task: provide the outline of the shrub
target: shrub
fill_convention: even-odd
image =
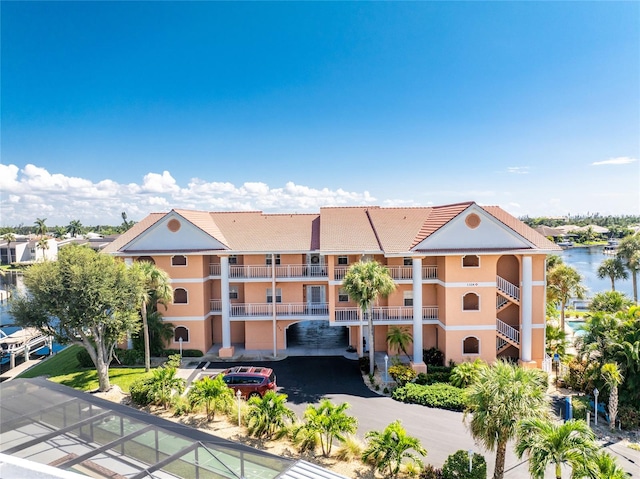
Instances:
[[[449,383],[450,381],[451,371],[450,373],[451,368],[446,367],[450,371],[440,371],[423,373],[419,373],[416,378],[415,383],[422,385],[430,385],[436,383]]]
[[[144,364],[144,352],[134,349],[117,349],[115,352],[116,361],[125,366],[131,366]]]
[[[88,352],[85,348],[81,348],[77,353],[76,355],[79,365],[80,368],[94,368],[95,366]]]
[[[586,413],[589,408],[589,399],[585,396],[573,396],[572,399],[573,418],[575,419],[586,420]]]
[[[201,357],[205,354],[202,351],[194,349],[182,349],[182,357]],[[164,349],[163,352],[163,356],[169,356],[177,354],[177,355],[181,354],[179,349]]]
[[[486,470],[486,463],[485,459],[481,454],[473,453],[472,457],[472,470],[469,472],[469,455],[467,451],[463,450],[459,450],[447,458],[442,469],[442,479],[486,479],[487,475]]]
[[[402,387],[397,388],[393,391],[392,398],[402,402],[420,404],[426,406],[457,411],[461,411],[465,409],[466,404],[464,394],[464,390],[448,384],[439,383],[424,386],[412,383],[409,383]]]
[[[169,368],[174,368],[179,369],[181,365],[181,358],[179,354],[171,354],[166,361],[163,366]]]
[[[389,367],[388,372],[389,374],[400,387],[412,381],[416,378],[417,374],[410,366],[404,365],[396,365]]]
[[[359,365],[360,369],[362,372],[369,373],[370,367],[370,362],[368,354],[367,356],[363,356],[359,358],[358,357]],[[377,368],[377,365],[374,364],[374,372]]]
[[[364,449],[364,445],[362,441],[356,437],[351,435],[346,436],[344,442],[343,440],[338,448],[337,448],[335,456],[337,459],[347,462],[351,462],[360,458]]]
[[[444,362],[444,353],[435,347],[431,348],[423,351],[423,360],[427,366],[432,366],[430,365],[437,366],[443,366]]]
[[[420,475],[420,479],[443,479],[442,470],[434,467],[430,464],[424,465],[424,467]]]
[[[144,378],[133,382],[130,386],[130,394],[132,402],[140,406],[147,406],[151,404],[154,400],[152,390],[151,382],[150,378]]]
[[[569,370],[563,379],[564,379],[566,385],[576,391],[585,391],[587,380],[586,372],[587,364],[581,362],[576,359],[572,359],[567,365]]]
[[[620,422],[621,428],[625,430],[632,430],[640,428],[640,410],[634,408],[628,405],[621,405],[619,408],[617,417]]]

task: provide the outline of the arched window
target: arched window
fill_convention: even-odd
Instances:
[[[182,326],[179,326],[174,329],[174,341],[179,342],[181,338],[183,342],[189,342],[189,331],[186,327]]]
[[[464,257],[463,255],[462,265],[464,268],[473,267],[479,267],[480,265],[480,260],[479,256],[475,255],[465,255]]]
[[[138,257],[136,261],[139,262],[148,262],[152,264],[155,264],[155,262],[153,258],[149,256],[140,256],[142,257]]]
[[[173,299],[173,303],[176,304],[186,304],[188,301],[188,294],[186,289],[182,288],[177,288],[174,290]]]
[[[478,338],[474,337],[468,337],[463,340],[463,354],[479,354],[479,342]]]
[[[176,255],[172,257],[171,261],[171,265],[174,266],[186,266],[187,264],[187,260],[186,256],[182,255]]]
[[[479,296],[475,293],[471,292],[465,294],[463,298],[463,311],[479,311]]]

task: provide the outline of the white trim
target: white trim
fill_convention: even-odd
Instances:
[[[536,286],[538,287],[543,286],[541,287],[546,287],[546,281],[532,281],[532,286]]]
[[[183,339],[182,344],[186,344],[190,343],[190,339],[191,335],[190,334],[190,330],[187,326],[183,325],[174,325],[173,338],[173,343],[177,344],[181,344],[179,340],[175,340],[175,330],[180,327],[184,328],[187,332],[187,334],[188,340],[184,341]]]
[[[476,312],[476,313],[481,311],[481,298],[480,294],[474,291],[467,291],[467,292],[463,294],[461,298],[462,302],[461,307],[462,305],[462,312]],[[464,304],[464,298],[469,294],[473,294],[477,296],[478,300],[478,308],[476,309],[465,309]]]
[[[170,279],[170,284],[177,284],[181,283],[190,284],[199,284],[204,283],[211,280],[212,278],[217,280],[218,276],[212,276],[214,277],[207,276],[209,277],[201,278],[182,278]]]
[[[532,329],[543,329],[547,326],[545,324],[541,324],[537,323],[538,324],[532,324]]]
[[[477,356],[481,355],[481,343],[482,345],[481,339],[476,336],[472,335],[468,335],[463,338],[462,339],[461,343],[462,349],[462,355],[465,356]],[[464,349],[464,344],[465,340],[471,338],[473,338],[477,340],[478,344],[478,351],[477,353],[473,353],[465,352]]]
[[[188,267],[188,256],[183,254],[173,254],[171,257],[171,265],[172,269],[174,267],[180,268],[181,267]],[[185,264],[182,265],[182,264],[177,265],[173,263],[174,258],[179,256],[182,257],[185,259]]]
[[[164,322],[169,322],[173,324],[174,324],[182,322],[191,322],[206,321],[208,317],[213,316],[215,315],[208,314],[208,315],[201,317],[191,317],[187,316],[183,317],[177,316],[179,317],[163,317],[162,320]]]
[[[441,323],[440,322],[440,326],[446,331],[487,331],[491,330],[496,331],[496,325],[472,325],[466,326],[462,325],[452,326],[446,326]]]
[[[189,291],[185,288],[179,287],[177,287],[173,289],[172,300],[172,305],[188,305],[189,303]],[[175,302],[175,292],[179,289],[181,289],[185,291],[186,295],[186,301],[184,302]]]

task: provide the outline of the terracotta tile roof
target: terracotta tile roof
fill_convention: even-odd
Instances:
[[[368,252],[378,252],[382,250],[371,223],[369,213],[380,208],[378,207],[325,207],[320,210],[320,247],[322,251],[330,251],[345,252],[349,251]]]
[[[474,202],[464,202],[455,204],[433,207],[430,212],[410,247],[411,249],[446,224],[470,206],[474,204]]]
[[[497,206],[483,206],[482,208],[508,227],[540,249],[547,250],[560,251],[561,247],[550,241],[544,236],[528,226],[499,207]]]
[[[138,236],[156,223],[168,213],[151,213],[124,233],[105,247],[102,251],[106,253],[114,253],[120,250]]]
[[[210,212],[192,210],[174,209],[173,211],[184,218],[195,226],[199,228],[209,235],[216,239],[224,245],[228,246],[228,243],[225,237],[217,225]]]
[[[307,251],[312,250],[314,245],[318,246],[318,239],[314,237],[314,230],[317,237],[317,228],[312,227],[318,218],[318,214],[264,214],[260,212],[216,212],[209,215],[229,242],[225,243],[233,250],[240,251]]]
[[[416,208],[378,208],[369,210],[369,215],[375,232],[383,250],[387,253],[393,253],[408,252],[414,243],[415,239],[418,235],[433,209],[430,207],[420,207]]]

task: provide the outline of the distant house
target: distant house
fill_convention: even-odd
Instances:
[[[108,245],[120,236],[119,234],[111,235],[101,235],[97,233],[87,233],[87,234],[65,239],[59,242],[58,246],[63,247],[72,244],[86,245],[97,251],[101,251]]]
[[[47,247],[43,248],[39,247],[40,238],[33,235],[28,236],[16,235],[16,240],[9,243],[5,240],[0,241],[0,262],[5,265],[10,264],[27,264],[45,260],[53,260],[57,259],[58,247],[58,242],[53,238],[45,238]]]

